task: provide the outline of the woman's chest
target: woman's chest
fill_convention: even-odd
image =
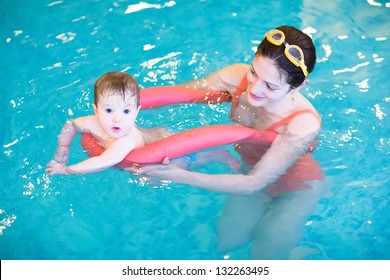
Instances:
[[[267,130],[271,125],[280,119],[268,113],[263,109],[254,107],[249,105],[244,102],[239,102],[237,106],[233,110],[231,116],[231,120],[241,125],[257,129],[258,130]]]

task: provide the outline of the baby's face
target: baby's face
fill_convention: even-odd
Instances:
[[[139,109],[136,104],[135,97],[130,97],[125,100],[119,95],[111,95],[109,96],[101,96],[97,104],[96,113],[101,126],[104,131],[111,137],[116,138],[120,138],[130,133],[131,129],[135,126],[135,122]]]

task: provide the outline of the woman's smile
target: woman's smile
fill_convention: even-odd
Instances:
[[[267,97],[263,96],[257,95],[251,92],[249,93],[251,97],[252,98],[257,101],[259,101],[266,98]]]

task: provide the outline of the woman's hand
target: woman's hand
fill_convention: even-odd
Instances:
[[[138,165],[134,165],[130,167],[124,169],[131,172],[135,175],[142,175],[147,177],[151,177],[161,179],[170,179],[176,174],[179,172],[185,170],[172,163],[170,163],[169,158],[164,158],[164,159],[161,164],[154,164],[142,166],[142,167]]]
[[[65,164],[58,162],[54,160],[53,160],[48,163],[46,168],[46,172],[48,175],[63,174],[67,174],[67,168]]]
[[[59,145],[57,149],[56,149],[54,157],[55,161],[60,162],[58,163],[66,164],[68,160],[69,154],[69,146],[65,146],[61,145],[60,147]]]

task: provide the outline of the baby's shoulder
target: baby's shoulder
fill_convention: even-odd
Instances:
[[[100,126],[97,117],[94,115],[87,115],[89,116],[84,116],[76,118],[72,120],[73,123],[79,131],[84,132],[90,132],[99,131]]]

